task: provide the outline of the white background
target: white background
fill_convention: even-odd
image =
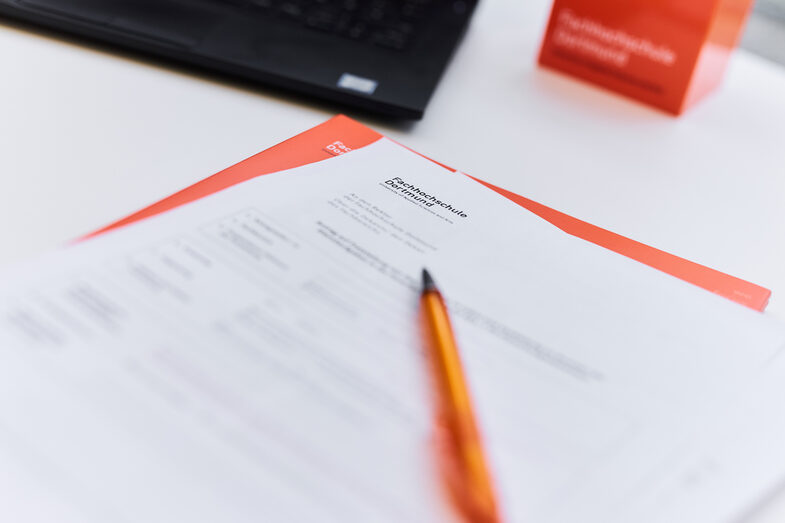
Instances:
[[[0,27],[0,268],[43,252],[114,220],[342,112],[431,157],[567,213],[629,237],[770,288],[774,293],[767,313],[785,319],[785,70],[742,51],[736,53],[722,87],[679,119],[536,66],[535,60],[550,5],[546,0],[481,0],[469,31],[432,100],[423,121],[411,124],[394,124],[332,106],[262,88],[244,86],[165,67],[7,25]],[[757,523],[781,521],[785,514],[785,500],[777,499],[751,520]]]

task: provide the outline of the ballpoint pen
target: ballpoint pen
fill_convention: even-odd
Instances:
[[[420,306],[425,344],[433,379],[439,441],[442,445],[440,456],[445,481],[454,502],[466,521],[472,523],[501,523],[492,480],[483,448],[480,434],[474,414],[470,395],[445,303],[430,274],[423,268],[422,275],[422,289]]]

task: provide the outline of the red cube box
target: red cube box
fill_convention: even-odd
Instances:
[[[540,64],[572,75],[678,115],[718,85],[722,78],[730,54],[737,43],[753,0],[555,0],[539,56]]]

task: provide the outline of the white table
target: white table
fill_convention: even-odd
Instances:
[[[560,210],[635,239],[770,288],[774,294],[767,313],[785,319],[785,70],[739,50],[720,90],[679,119],[535,66],[535,58],[549,8],[547,0],[482,0],[468,33],[421,122],[397,126],[359,114],[348,114],[430,156]],[[0,267],[28,258],[105,224],[320,122],[337,112],[336,108],[259,89],[253,90],[21,30],[0,24]],[[785,517],[785,496],[779,497],[751,519],[756,523],[780,521]]]

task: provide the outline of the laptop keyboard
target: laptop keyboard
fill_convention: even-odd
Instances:
[[[224,3],[262,11],[283,21],[293,22],[314,30],[335,34],[349,39],[403,52],[413,41],[422,20],[428,16],[433,0],[218,0]]]

